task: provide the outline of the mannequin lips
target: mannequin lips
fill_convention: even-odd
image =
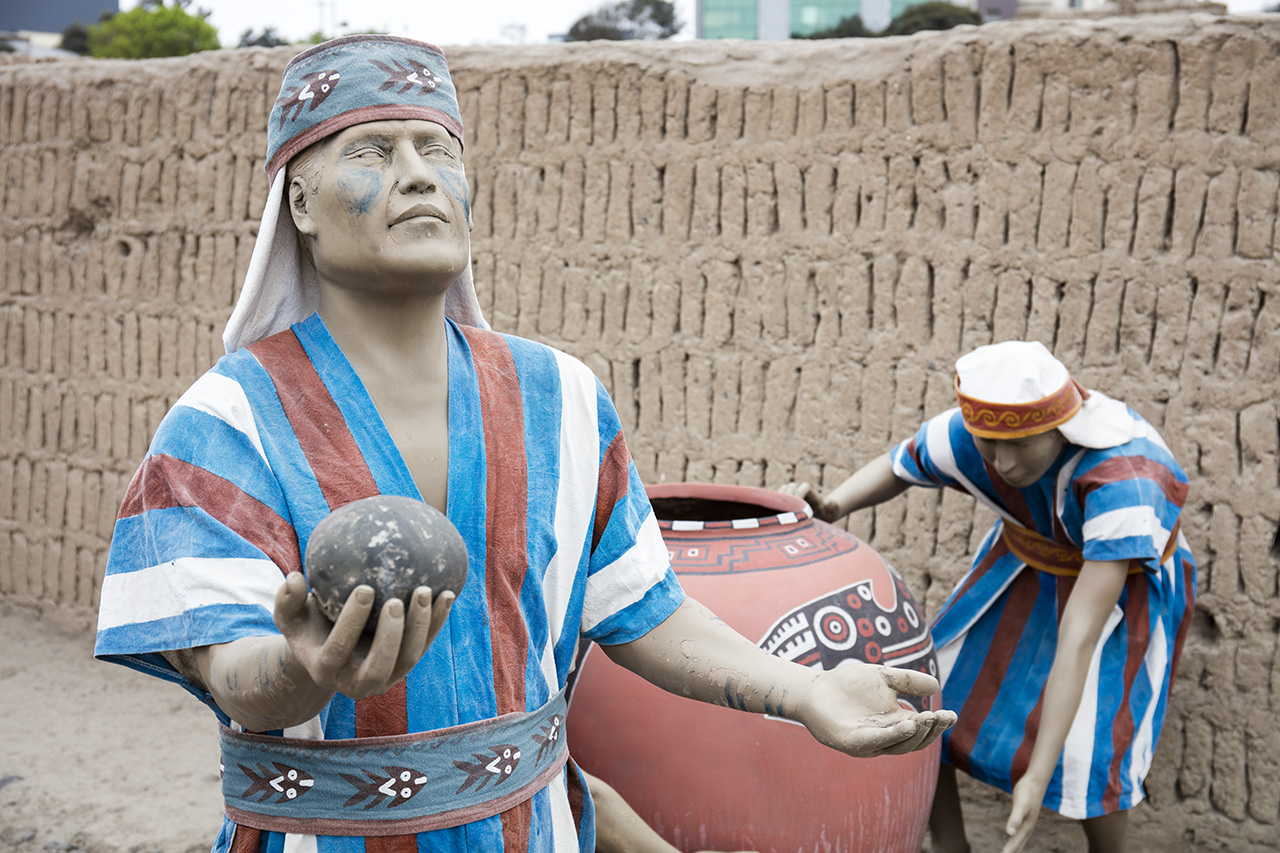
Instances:
[[[390,225],[394,226],[412,219],[423,217],[432,218],[447,223],[449,218],[437,207],[433,205],[424,203],[415,205],[407,209],[394,218]]]

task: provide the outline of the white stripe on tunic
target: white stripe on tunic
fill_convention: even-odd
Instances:
[[[1081,699],[1063,748],[1062,759],[1062,801],[1058,813],[1070,818],[1081,819],[1087,817],[1088,810],[1090,773],[1093,765],[1095,736],[1097,728],[1097,706],[1101,659],[1104,646],[1123,618],[1123,610],[1114,605],[1092,653]]]
[[[174,617],[204,606],[235,604],[254,604],[273,610],[275,593],[283,581],[281,570],[270,560],[247,558],[208,558],[187,557],[137,571],[104,576],[98,626],[99,631],[136,623],[138,614],[146,614],[145,622]]]
[[[542,586],[549,630],[549,641],[542,651],[539,662],[546,682],[553,690],[558,688],[559,681],[554,658],[555,647],[560,642],[578,568],[586,544],[597,494],[599,471],[599,436],[594,376],[583,364],[565,354],[553,349],[560,377],[562,404],[559,458],[559,480],[554,519],[557,549],[547,566]]]
[[[582,630],[590,631],[607,618],[641,600],[649,590],[665,576],[668,566],[666,562],[652,560],[653,553],[666,553],[656,516],[651,512],[637,532],[636,540],[632,547],[610,565],[598,571],[588,578],[583,610]],[[657,545],[651,544],[656,537]]]
[[[576,823],[573,817],[567,794],[566,770],[562,769],[560,773],[549,783],[548,788],[553,828],[554,853],[580,853]]]
[[[1163,526],[1156,514],[1154,507],[1147,504],[1123,507],[1098,514],[1085,521],[1082,532],[1085,541],[1103,541],[1131,537],[1135,535],[1148,534],[1157,553],[1162,553],[1171,532]]]
[[[262,445],[250,403],[241,385],[235,380],[214,372],[207,372],[198,379],[175,401],[174,408],[184,406],[203,412],[221,420],[247,437],[263,461],[268,462]]]
[[[953,453],[950,435],[950,424],[953,410],[932,419],[928,422],[926,440],[930,457],[938,468],[945,474],[954,479],[975,499],[1010,522],[1016,524],[1017,520],[999,503],[989,497],[961,472]]]
[[[1155,741],[1154,719],[1159,701],[1164,695],[1164,682],[1169,658],[1165,628],[1163,620],[1157,619],[1154,624],[1147,653],[1144,662],[1145,673],[1150,685],[1151,695],[1141,721],[1138,721],[1130,749],[1129,781],[1132,789],[1136,794],[1135,804],[1143,798],[1143,782],[1152,764]]]

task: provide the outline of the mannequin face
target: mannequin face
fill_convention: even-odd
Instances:
[[[1054,429],[1034,436],[1015,439],[991,439],[974,436],[973,440],[982,457],[1001,479],[1015,488],[1024,488],[1036,482],[1046,473],[1056,460],[1067,442],[1058,430]]]
[[[297,227],[306,240],[322,284],[369,294],[406,296],[442,293],[465,270],[469,257],[470,208],[459,143],[440,124],[419,120],[393,120],[364,123],[345,129],[321,143],[310,167],[293,176],[288,187],[290,209]]]

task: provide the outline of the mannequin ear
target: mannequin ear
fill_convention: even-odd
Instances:
[[[308,236],[314,236],[317,229],[315,221],[308,212],[308,203],[309,195],[308,182],[304,176],[295,174],[286,189],[290,214],[299,233]]]

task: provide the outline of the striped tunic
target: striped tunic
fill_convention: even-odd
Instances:
[[[954,488],[968,493],[1000,516],[981,544],[969,570],[943,606],[932,627],[938,650],[944,706],[959,713],[958,724],[944,735],[943,759],[982,781],[1009,792],[1026,771],[1040,723],[1044,688],[1055,656],[1059,620],[1076,579],[1032,569],[1011,553],[1001,535],[1006,521],[1082,551],[1085,561],[1137,560],[1143,570],[1130,576],[1094,650],[1081,702],[1043,803],[1066,817],[1082,819],[1132,807],[1144,797],[1143,785],[1163,723],[1170,688],[1194,604],[1196,566],[1181,533],[1168,559],[1161,561],[1187,496],[1187,477],[1155,430],[1133,411],[1135,438],[1118,447],[1092,450],[1069,444],[1042,479],[1021,490],[1005,484],[983,460],[957,408],[933,418],[891,452],[895,475],[913,485]]]
[[[468,543],[470,577],[446,624],[414,671],[384,696],[355,701],[338,694],[317,718],[279,734],[332,739],[423,731],[539,708],[566,683],[579,635],[609,645],[642,637],[672,612],[684,598],[607,394],[585,365],[557,351],[525,340],[448,323],[449,457],[447,514]],[[100,603],[96,656],[175,681],[197,695],[227,721],[210,696],[175,670],[160,653],[273,633],[273,599],[285,573],[301,570],[309,533],[334,507],[377,493],[420,498],[418,490],[363,385],[317,314],[288,330],[223,358],[179,399],[159,427],[147,457],[128,489],[114,532]],[[595,823],[573,764],[532,800],[481,822],[413,836],[360,839],[262,833],[225,822],[215,852],[404,853],[408,851],[592,851]]]

